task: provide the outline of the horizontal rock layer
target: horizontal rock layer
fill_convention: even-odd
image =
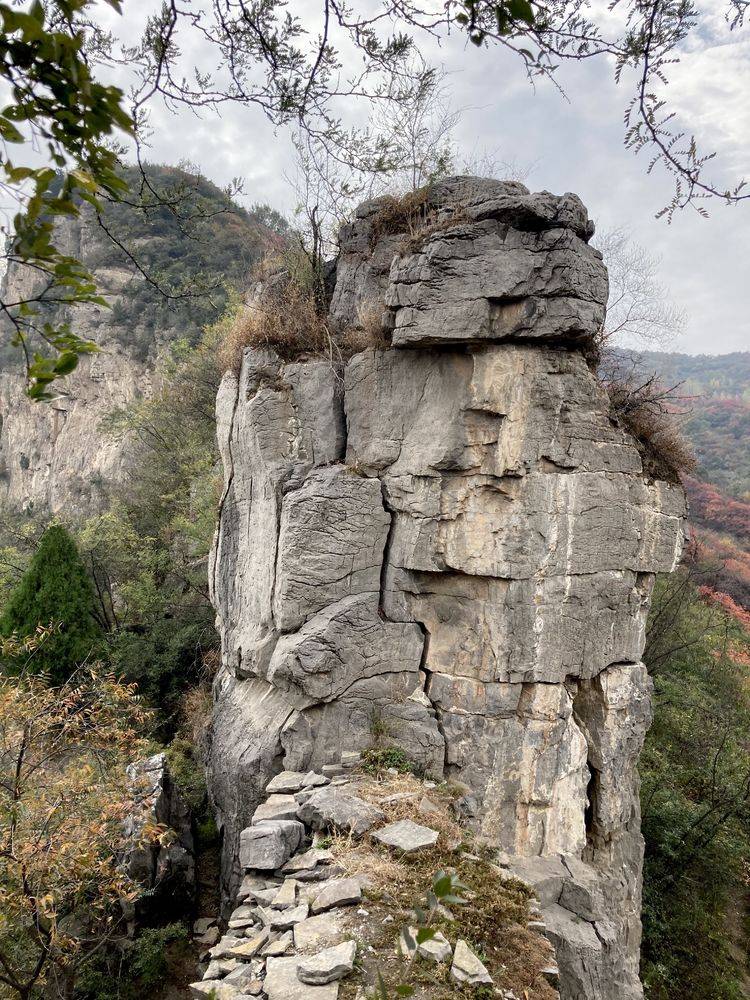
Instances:
[[[341,371],[327,361],[285,364],[269,351],[247,350],[239,377],[225,376],[216,407],[226,482],[210,576],[223,648],[223,666],[217,682],[210,783],[223,833],[225,889],[233,892],[240,875],[238,832],[247,825],[269,779],[282,770],[301,772],[340,762],[341,754],[373,745],[397,745],[426,773],[465,784],[461,807],[483,837],[512,859],[571,858],[569,921],[557,935],[563,998],[640,997],[638,969],[641,858],[636,762],[650,718],[650,681],[640,661],[654,573],[675,569],[683,542],[684,495],[679,487],[646,477],[636,446],[610,417],[607,398],[586,364],[584,349],[602,321],[608,281],[600,257],[586,244],[593,228],[575,196],[530,195],[522,186],[455,177],[429,192],[430,222],[412,236],[382,231],[382,203],[368,203],[345,230],[330,318],[339,329],[355,325],[364,306],[379,301],[390,328],[394,347],[357,353]],[[596,939],[583,975],[571,925],[583,918]],[[598,910],[582,916],[580,898],[593,885]]]

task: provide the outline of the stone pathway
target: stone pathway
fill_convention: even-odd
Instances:
[[[281,772],[268,783],[266,800],[259,805],[241,838],[240,859],[244,874],[223,936],[217,919],[200,918],[194,925],[194,941],[204,948],[201,958],[202,979],[190,985],[193,1000],[338,1000],[340,981],[354,973],[357,954],[352,907],[362,906],[364,877],[347,877],[325,845],[324,832],[337,832],[357,839],[367,833],[402,858],[431,847],[439,840],[437,831],[407,819],[388,824],[382,810],[356,796],[357,785],[350,772],[359,762],[358,755],[347,755],[346,765],[323,768],[330,773]],[[416,947],[420,960],[447,965],[454,980],[459,984],[489,985],[493,982],[485,966],[462,939],[452,944],[442,933]],[[499,997],[514,997],[503,990],[495,990]]]
[[[193,1000],[204,1000],[213,995],[218,1000],[245,1000],[250,997],[271,1000],[337,1000],[340,980],[354,972],[357,942],[347,934],[344,908],[362,903],[362,886],[357,878],[346,878],[329,851],[319,846],[323,831],[343,832],[357,838],[386,819],[381,811],[354,795],[350,779],[351,770],[359,763],[359,755],[350,753],[342,764],[323,768],[324,773],[281,772],[268,783],[266,800],[259,805],[241,838],[240,859],[245,874],[224,934],[219,932],[219,921],[203,918],[194,925],[195,941],[206,949],[202,957],[203,979],[190,985]]]

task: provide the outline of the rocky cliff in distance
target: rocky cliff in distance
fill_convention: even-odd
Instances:
[[[166,300],[87,213],[59,222],[55,239],[63,251],[85,262],[109,308],[85,303],[56,314],[83,337],[95,341],[101,353],[83,358],[76,372],[54,385],[58,395],[47,405],[34,404],[26,397],[19,352],[8,345],[9,330],[0,328],[0,509],[70,517],[100,509],[106,504],[108,487],[123,480],[133,458],[126,439],[106,431],[102,424],[107,416],[154,390],[154,368],[160,355],[177,339],[195,344],[204,325],[217,320],[227,301],[227,284],[244,290],[251,266],[277,238],[261,220],[235,205],[227,205],[224,195],[212,183],[176,168],[152,165],[146,169],[153,189],[185,198],[184,214],[195,217],[189,225],[167,208],[152,208],[145,212],[128,203],[108,205],[103,217],[113,235],[136,255],[139,263],[158,284],[174,291],[178,298]],[[43,288],[44,278],[22,266],[12,265],[2,280],[3,301],[19,301]],[[212,290],[194,299],[180,294],[185,286],[201,287],[201,282]],[[125,172],[135,190],[141,177],[131,168]]]
[[[600,255],[587,244],[594,229],[575,195],[530,194],[522,185],[454,177],[432,188],[416,234],[381,201],[365,204],[343,234],[330,320],[341,331],[357,326],[364,310],[382,309],[391,346],[355,354],[341,372],[326,360],[284,363],[270,350],[246,350],[240,376],[225,375],[217,403],[218,431],[226,481],[210,577],[224,652],[216,687],[209,781],[223,835],[225,892],[233,894],[241,872],[238,843],[273,774],[319,768],[380,740],[401,747],[425,773],[463,784],[462,812],[507,868],[534,885],[559,962],[563,1000],[635,1000],[643,995],[638,976],[642,855],[636,762],[650,718],[650,681],[641,660],[653,574],[674,570],[681,555],[685,501],[680,486],[648,478],[632,440],[610,419],[607,400],[585,358],[604,316],[608,281]]]
[[[76,309],[76,331],[100,344],[101,352],[84,358],[77,369],[66,381],[59,395],[48,404],[33,403],[26,395],[23,374],[16,369],[0,374],[0,506],[10,510],[69,515],[99,509],[105,501],[107,486],[122,480],[128,469],[128,451],[121,438],[105,432],[101,425],[106,416],[152,391],[152,366],[135,358],[122,346],[109,326],[107,309],[86,303]],[[128,271],[111,269],[96,272],[101,294],[113,305],[120,300],[122,290],[132,277]],[[8,298],[13,298],[18,272],[10,274],[6,285]]]

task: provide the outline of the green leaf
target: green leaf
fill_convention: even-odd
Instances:
[[[507,7],[510,14],[514,19],[523,21],[529,25],[533,25],[535,21],[535,15],[532,7],[528,0],[508,0]]]
[[[19,143],[24,141],[24,135],[5,117],[0,115],[0,138],[5,141],[10,142]],[[6,173],[10,172],[6,168]]]
[[[418,929],[416,937],[416,941],[417,945],[421,944],[434,938],[437,932],[435,928],[429,927],[423,927]]]
[[[441,898],[445,897],[450,892],[452,885],[452,880],[450,876],[439,871],[435,877],[433,884],[433,891],[436,897]]]
[[[58,359],[55,365],[55,373],[59,376],[65,376],[75,370],[79,362],[79,355],[73,352],[64,352]]]
[[[448,894],[443,897],[443,902],[450,905],[465,905],[467,901],[459,896],[452,894]]]

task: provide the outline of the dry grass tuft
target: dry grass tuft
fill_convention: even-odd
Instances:
[[[549,943],[527,928],[529,891],[519,882],[507,879],[492,863],[492,852],[472,844],[470,833],[458,826],[451,807],[455,795],[447,783],[428,790],[414,775],[385,775],[380,778],[367,776],[359,777],[355,794],[380,807],[390,823],[406,817],[440,831],[436,847],[402,859],[373,840],[354,841],[344,836],[334,837],[330,848],[346,874],[366,876],[367,914],[359,932],[363,944],[376,949],[360,948],[362,966],[360,979],[370,986],[372,997],[379,972],[392,996],[396,986],[407,981],[415,987],[414,1000],[445,1000],[462,997],[495,997],[495,991],[460,986],[450,977],[448,964],[439,966],[419,960],[408,970],[396,949],[402,926],[413,921],[413,905],[422,903],[437,870],[456,872],[467,888],[463,894],[467,903],[440,914],[433,923],[454,944],[459,937],[465,939],[487,965],[497,988],[510,989],[529,1000],[552,1000],[557,996],[540,972],[552,959]],[[342,984],[342,1000],[355,997],[356,982]],[[426,796],[437,810],[424,815],[417,809]]]
[[[369,302],[360,308],[356,326],[349,328],[339,338],[340,345],[345,358],[369,349],[387,349],[392,347],[383,325],[383,317],[384,309],[383,305]]]
[[[403,234],[404,238],[399,246],[400,252],[406,254],[416,252],[430,235],[437,232],[445,231],[468,218],[465,209],[459,204],[454,205],[450,216],[439,218],[438,212],[429,202],[429,187],[424,187],[398,198],[389,196],[373,219],[370,235],[370,242],[373,247],[386,235]]]
[[[435,233],[446,232],[462,222],[468,221],[469,217],[465,210],[460,207],[456,207],[451,215],[441,220],[427,223],[404,239],[400,246],[401,253],[412,254],[420,250],[424,243]]]
[[[370,239],[371,246],[375,246],[384,236],[402,233],[413,233],[429,223],[430,217],[435,215],[435,211],[429,207],[429,187],[422,187],[401,197],[387,196],[383,201],[371,224]]]
[[[640,380],[632,373],[624,376],[612,373],[603,381],[610,399],[610,411],[615,420],[632,435],[641,454],[646,472],[653,477],[679,483],[681,475],[692,472],[696,465],[696,459],[679,425],[680,414],[676,411],[675,404],[678,398],[674,393],[675,388],[665,388],[654,375]]]
[[[259,299],[240,312],[218,348],[217,359],[223,371],[231,370],[239,375],[244,351],[247,347],[272,348],[285,362],[310,357],[334,357],[337,353],[331,333],[324,318],[320,314],[314,291],[299,285],[291,278],[280,287],[276,284],[273,288],[264,290]]]

